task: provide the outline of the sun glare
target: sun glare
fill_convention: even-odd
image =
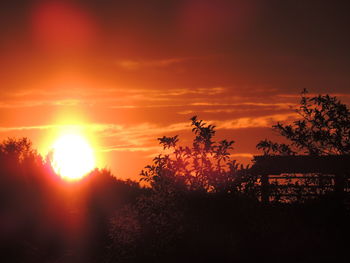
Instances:
[[[67,134],[58,138],[53,145],[53,153],[51,163],[54,170],[58,174],[63,178],[69,180],[77,180],[83,177],[92,170],[95,166],[95,160],[94,153],[92,148],[86,139],[80,135],[76,134]]]

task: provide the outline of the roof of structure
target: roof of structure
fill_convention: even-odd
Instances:
[[[350,155],[338,155],[318,156],[302,155],[288,156],[266,155],[260,156],[254,156],[253,162],[255,162],[251,168],[251,172],[258,175],[266,175],[264,174],[275,175],[285,173],[317,173],[330,174],[345,173],[350,172]]]

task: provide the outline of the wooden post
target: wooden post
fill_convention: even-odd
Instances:
[[[269,203],[269,175],[265,174],[266,175],[261,175],[261,199],[262,203],[267,204]]]

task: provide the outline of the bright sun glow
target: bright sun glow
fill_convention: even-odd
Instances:
[[[67,134],[62,136],[56,140],[53,146],[53,152],[51,164],[56,173],[60,175],[63,178],[69,180],[77,180],[83,177],[95,167],[95,162],[94,153],[92,148],[89,144],[86,139],[80,135],[76,134]]]

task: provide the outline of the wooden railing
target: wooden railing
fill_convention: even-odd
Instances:
[[[251,173],[256,175],[260,178],[261,190],[261,201],[268,204],[272,198],[279,198],[283,197],[288,199],[306,197],[318,196],[327,192],[332,192],[337,199],[344,200],[345,195],[350,192],[349,185],[350,161],[350,155],[314,156],[305,156],[301,155],[293,156],[278,156],[264,155],[264,156],[254,156],[254,163],[250,170]]]

